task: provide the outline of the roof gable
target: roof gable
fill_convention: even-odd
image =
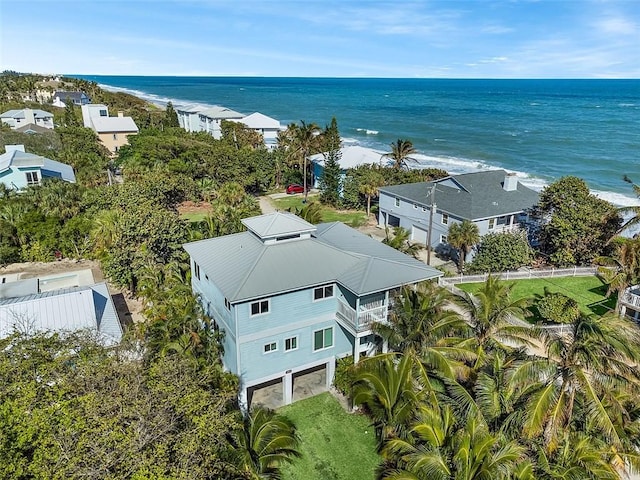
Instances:
[[[288,212],[276,212],[268,214],[242,219],[242,223],[252,232],[262,239],[268,239],[299,234],[310,233],[316,230],[315,226],[295,215]]]

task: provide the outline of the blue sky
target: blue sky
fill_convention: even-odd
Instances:
[[[640,1],[571,0],[511,1],[443,1],[307,0],[291,1],[269,0],[130,1],[94,0],[58,1],[22,1],[0,0],[0,68],[22,71],[90,74],[381,77],[516,78],[640,78]]]

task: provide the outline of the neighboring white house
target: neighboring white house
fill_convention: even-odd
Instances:
[[[49,129],[54,129],[53,114],[39,109],[23,109],[19,110],[10,110],[1,114],[0,117],[0,121],[10,126],[10,128],[15,129],[23,127],[30,124]]]
[[[8,189],[19,190],[31,185],[39,185],[43,178],[59,178],[67,182],[76,183],[75,175],[71,166],[40,156],[31,153],[25,152],[24,145],[5,145],[6,152],[0,156],[0,183],[4,184]]]
[[[66,106],[65,102],[69,103],[70,102],[76,105],[84,105],[90,103],[90,99],[84,92],[76,91],[56,91],[53,95],[53,100],[52,105],[63,108]]]
[[[355,168],[361,165],[368,164],[378,164],[382,161],[386,165],[388,161],[384,157],[384,152],[356,145],[343,146],[340,150],[341,157],[339,163],[343,177],[348,169]],[[312,178],[314,188],[319,188],[319,183],[324,171],[325,160],[327,152],[312,155],[308,158],[312,163]]]
[[[196,106],[176,106],[175,109],[177,114],[180,127],[190,132],[207,132],[215,138],[220,139],[222,135],[221,128],[221,124],[222,120],[239,120],[245,117],[245,115],[222,106],[215,106],[204,109]]]
[[[85,127],[90,128],[96,132],[99,138],[108,150],[114,155],[118,152],[121,147],[128,144],[128,136],[137,134],[139,130],[132,117],[125,117],[123,113],[119,111],[117,117],[109,117],[108,106],[101,104],[84,104],[82,107],[83,122]]]
[[[262,135],[264,142],[267,147],[272,148],[276,146],[278,133],[283,130],[283,128],[278,120],[258,112],[256,112],[238,120],[232,120],[243,124],[247,127]]]

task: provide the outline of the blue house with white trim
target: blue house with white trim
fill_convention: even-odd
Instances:
[[[23,145],[5,145],[6,152],[0,156],[0,183],[3,183],[8,189],[19,190],[31,185],[39,185],[44,178],[58,178],[68,182],[75,183],[76,179],[72,166],[30,153],[26,152]]]
[[[192,289],[199,297],[205,311],[214,321],[214,327],[224,331],[224,367],[241,378],[240,401],[246,407],[251,401],[252,392],[268,384],[281,383],[283,404],[292,403],[295,379],[305,372],[323,369],[326,375],[326,389],[332,384],[336,358],[352,355],[357,362],[360,357],[384,347],[371,330],[372,321],[386,321],[391,297],[402,286],[439,278],[440,272],[369,237],[339,222],[313,225],[290,213],[278,212],[242,220],[249,231],[190,243],[183,246],[191,257]]]

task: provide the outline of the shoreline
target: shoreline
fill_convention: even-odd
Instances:
[[[418,152],[415,156],[420,168],[440,168],[452,174],[462,174],[488,170],[503,169],[516,174],[520,182],[526,186],[539,192],[550,183],[546,179],[534,176],[527,172],[520,171],[489,164],[485,161],[451,156],[436,156],[423,152]],[[158,95],[134,89],[98,83],[99,87],[112,92],[120,92],[132,95],[153,105],[164,109],[169,101],[174,107],[190,107],[206,109],[220,104],[213,104],[184,100],[176,98],[162,97]],[[617,207],[635,206],[640,204],[640,200],[633,195],[614,191],[600,190],[589,188],[593,194],[611,203]],[[343,137],[343,141],[352,144],[380,150],[380,147],[371,147],[357,138]],[[370,138],[379,133],[357,127],[355,131],[364,131]],[[234,106],[223,105],[230,108]]]

